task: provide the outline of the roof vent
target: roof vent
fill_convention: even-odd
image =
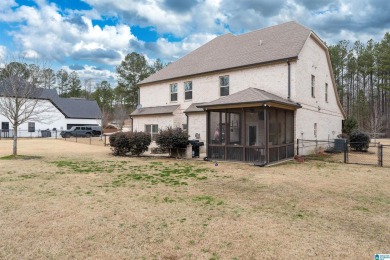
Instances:
[[[262,40],[259,40],[259,46],[262,46]]]

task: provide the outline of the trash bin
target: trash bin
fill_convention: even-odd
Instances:
[[[334,147],[334,151],[337,152],[343,152],[345,148],[346,140],[347,139],[335,139]]]
[[[41,133],[41,137],[51,137],[51,131],[49,130],[42,130]]]
[[[187,141],[192,145],[192,155],[193,159],[195,157],[199,157],[200,153],[200,146],[204,146],[204,142],[199,142],[199,140],[191,140]]]

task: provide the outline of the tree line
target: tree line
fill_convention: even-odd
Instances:
[[[390,34],[388,31],[378,43],[371,39],[365,43],[358,41],[352,43],[349,41],[343,40],[334,45],[329,46],[329,50],[339,97],[348,119],[356,122],[359,129],[369,133],[386,133],[388,137],[390,134]]]

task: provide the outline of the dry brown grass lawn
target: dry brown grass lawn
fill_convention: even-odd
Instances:
[[[384,168],[310,161],[301,164],[292,162],[279,166],[260,168],[249,165],[221,162],[216,167],[213,162],[192,161],[157,158],[116,158],[110,155],[110,148],[56,140],[29,139],[20,141],[19,152],[24,155],[39,155],[43,158],[27,160],[0,160],[0,259],[33,259],[40,258],[63,259],[248,259],[278,258],[285,259],[329,258],[346,259],[371,259],[375,253],[390,253],[390,169]],[[11,149],[11,141],[0,140],[0,157],[9,154]]]

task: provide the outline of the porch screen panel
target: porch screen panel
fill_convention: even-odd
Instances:
[[[286,142],[287,144],[294,143],[294,112],[292,111],[286,111]]]
[[[272,145],[278,145],[278,127],[277,114],[276,110],[271,108],[270,110],[269,108],[269,141],[271,144]]]
[[[239,113],[228,113],[229,123],[229,144],[238,145],[242,144],[241,143],[241,114]]]
[[[281,144],[286,144],[286,121],[285,110],[279,110],[281,109],[277,110],[277,114],[278,128],[278,143]]]
[[[265,146],[265,128],[264,113],[264,109],[260,108],[253,108],[246,110],[245,115],[246,123],[245,121],[246,141],[246,145],[249,146]]]
[[[219,112],[210,112],[210,126],[209,133],[211,144],[224,144],[225,140],[225,113]]]

